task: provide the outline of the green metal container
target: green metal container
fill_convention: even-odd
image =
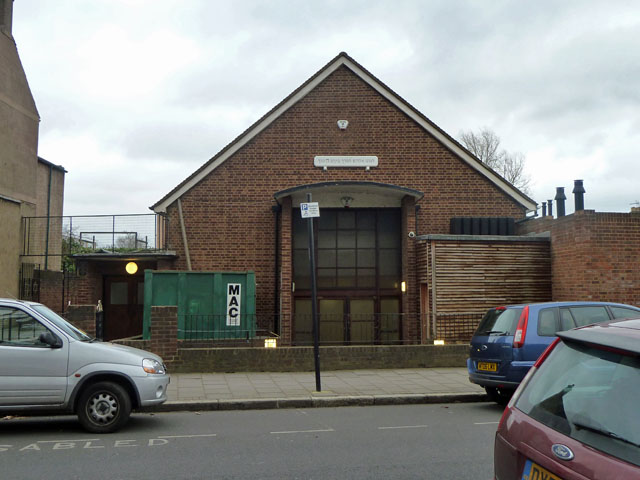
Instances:
[[[256,324],[255,313],[255,272],[207,272],[163,271],[145,270],[143,330],[143,339],[150,339],[151,325],[151,306],[178,306],[178,339],[247,339],[255,337]]]

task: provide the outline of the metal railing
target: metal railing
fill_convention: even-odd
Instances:
[[[431,312],[423,315],[395,314],[319,315],[319,345],[404,345],[424,343],[431,343],[434,339],[444,340],[445,344],[469,342],[482,318],[483,313],[449,313],[437,314],[434,318]],[[308,314],[278,315],[272,316],[243,315],[235,325],[231,325],[226,315],[199,315],[179,314],[178,319],[178,338],[182,340],[229,343],[231,340],[248,342],[256,338],[277,336],[272,330],[274,324],[291,328],[291,341],[281,339],[280,344],[285,341],[289,344],[299,346],[313,346],[312,316]],[[415,333],[411,336],[403,333],[403,328],[410,328]],[[427,326],[425,339],[420,333],[422,325]]]
[[[119,253],[149,251],[163,251],[168,249],[167,240],[168,221],[164,216],[153,214],[133,214],[127,215],[54,216],[48,217],[22,217],[22,257],[28,257],[24,262],[38,263],[46,269],[59,270],[62,265],[58,257],[86,253]]]

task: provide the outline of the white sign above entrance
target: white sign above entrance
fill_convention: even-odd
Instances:
[[[367,170],[371,167],[378,167],[378,156],[314,156],[314,166],[326,169],[329,167],[339,167],[343,168],[348,167],[365,167]]]
[[[301,203],[300,206],[301,214],[302,218],[320,217],[320,211],[318,202],[311,202],[307,203]]]

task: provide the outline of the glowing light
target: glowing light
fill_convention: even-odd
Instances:
[[[128,262],[125,268],[127,273],[131,274],[131,275],[135,274],[138,270],[138,267],[136,263],[134,262]]]

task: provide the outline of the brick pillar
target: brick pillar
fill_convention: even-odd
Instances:
[[[292,296],[292,235],[292,204],[291,197],[287,197],[282,200],[281,222],[280,257],[281,261],[280,270],[280,298],[281,344],[286,345],[290,345],[292,341],[292,315],[293,311]]]
[[[177,306],[151,306],[151,321],[150,330],[151,336],[149,349],[154,353],[162,357],[165,362],[171,362],[177,358],[177,348],[178,344],[177,333]]]
[[[409,232],[416,232],[415,209],[415,199],[409,196],[405,196],[402,201],[401,216],[402,214],[402,280],[407,283],[407,291],[403,294],[402,301],[403,320],[402,327],[402,334],[403,340],[418,343],[420,327],[418,311],[419,295],[419,291],[417,283],[416,266],[416,242],[415,238],[409,238]]]

